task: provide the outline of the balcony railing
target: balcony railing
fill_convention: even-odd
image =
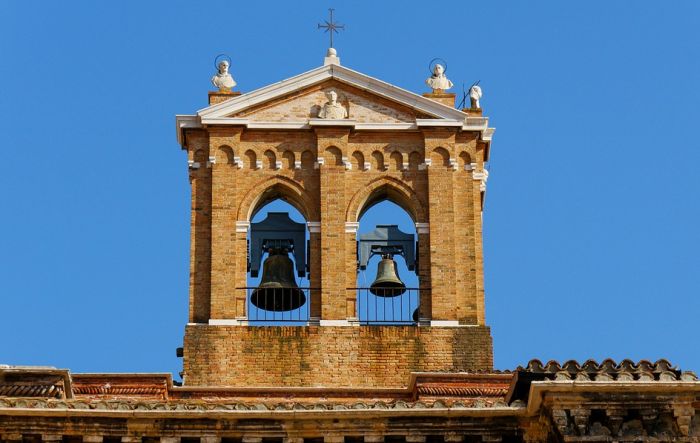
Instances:
[[[270,288],[246,287],[237,289],[246,291],[246,298],[248,305],[248,312],[247,319],[250,324],[268,324],[273,325],[296,324],[306,324],[309,320],[310,306],[312,298],[312,293],[320,292],[320,289],[304,287],[294,288]]]
[[[400,294],[397,288],[347,288],[351,291],[356,291],[357,295],[357,314],[360,324],[367,325],[414,325],[418,323],[418,309],[420,305],[420,292],[428,289],[416,288],[405,288],[404,292]]]
[[[320,294],[321,289],[305,287],[293,288],[274,288],[244,287],[237,290],[245,291],[247,303],[247,322],[252,325],[268,325],[272,326],[291,325],[305,325],[309,323],[312,294]],[[422,291],[430,291],[424,288],[406,288],[401,291],[396,288],[346,288],[356,302],[355,313],[357,321],[362,325],[417,325],[419,320],[420,295]]]

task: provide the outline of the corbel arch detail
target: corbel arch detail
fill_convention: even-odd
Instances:
[[[266,203],[279,198],[289,203],[297,209],[304,217],[308,221],[315,221],[320,220],[317,206],[314,200],[303,186],[297,182],[291,179],[277,174],[276,176],[265,179],[259,182],[255,185],[246,193],[239,206],[237,216],[237,220],[242,221],[250,221],[258,210]]]
[[[355,222],[359,220],[364,212],[375,204],[385,200],[389,200],[395,203],[404,209],[412,218],[416,222],[428,222],[428,219],[424,204],[413,189],[407,184],[401,180],[391,177],[380,177],[373,180],[354,194],[350,200],[346,213],[346,221],[351,222]]]

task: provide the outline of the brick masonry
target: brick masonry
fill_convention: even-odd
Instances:
[[[413,370],[491,369],[491,343],[484,310],[480,180],[473,174],[483,171],[487,143],[480,140],[480,134],[455,128],[367,131],[338,127],[286,130],[247,129],[242,126],[212,126],[185,131],[189,159],[200,167],[189,169],[192,193],[190,292],[190,316],[185,339],[185,376],[187,384],[252,384],[283,383],[296,384],[361,382],[364,377],[392,386],[406,382],[406,374]],[[470,328],[447,329],[378,327],[318,329],[314,327],[257,329],[238,326],[201,326],[213,320],[246,320],[246,290],[238,289],[247,286],[247,224],[258,209],[278,197],[295,206],[308,221],[320,223],[320,230],[310,233],[310,287],[322,289],[311,294],[310,316],[323,320],[346,321],[357,317],[354,291],[347,289],[356,286],[356,233],[346,230],[346,223],[358,222],[365,210],[385,198],[401,206],[416,222],[430,227],[418,232],[419,285],[431,291],[421,291],[420,318],[447,321]],[[302,121],[314,116],[314,108],[325,103],[324,91],[334,87],[349,108],[350,118],[369,123],[399,123],[427,117],[414,110],[332,80],[279,98],[235,115],[254,121]],[[268,375],[254,366],[262,363],[244,349],[279,349],[278,367]],[[286,337],[293,349],[317,353],[314,357],[282,353],[281,337]],[[344,372],[350,367],[367,372],[384,372],[372,375],[322,376],[321,372]],[[386,356],[371,349],[389,350],[396,363],[386,363]],[[310,361],[317,370],[300,371]],[[418,355],[412,360],[403,359],[402,355]]]
[[[384,327],[361,326],[355,327],[258,327],[187,325],[184,360],[185,368],[185,384],[189,386],[282,387],[305,386],[361,387],[407,387],[411,372],[470,371],[483,371],[492,369],[491,337],[489,327],[465,327],[449,328],[398,326]]]

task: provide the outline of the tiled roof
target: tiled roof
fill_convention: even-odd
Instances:
[[[568,360],[562,364],[553,360],[543,364],[540,360],[532,359],[525,368],[519,367],[516,372],[526,372],[545,375],[547,379],[562,380],[620,381],[694,381],[698,379],[695,373],[691,371],[680,371],[667,360],[661,359],[653,363],[647,360],[641,360],[637,362],[628,359],[622,360],[619,364],[611,359],[606,359],[599,363],[594,360],[590,359],[581,364],[574,360]]]

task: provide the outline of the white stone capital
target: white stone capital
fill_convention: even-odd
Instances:
[[[307,222],[307,226],[309,231],[309,233],[316,233],[320,232],[321,228],[321,222],[319,221],[310,221],[312,222]]]
[[[188,167],[191,169],[197,169],[200,167],[200,163],[192,160],[188,160]]]
[[[236,221],[236,232],[241,233],[247,233],[250,225],[250,221]]]
[[[319,169],[320,167],[320,166],[324,165],[325,161],[326,160],[322,157],[318,157],[315,163],[315,169]]]
[[[211,168],[212,165],[216,164],[216,157],[214,156],[209,156],[208,159],[206,166],[207,168]]]
[[[402,165],[402,169],[403,171],[407,171],[409,168],[409,163],[407,162],[403,162]]]
[[[263,164],[262,160],[257,160],[255,165],[256,169],[262,169],[263,165]]]
[[[342,162],[344,165],[346,170],[350,170],[352,169],[352,165],[350,161],[349,161],[347,157],[342,157]]]
[[[243,168],[243,162],[240,157],[234,156],[233,161],[233,163],[236,167],[240,169]]]
[[[429,223],[426,223],[419,222],[415,223],[416,230],[418,234],[428,234],[429,232]]]
[[[301,160],[295,160],[294,165],[294,169],[298,170],[302,169],[302,164]]]
[[[345,232],[354,234],[358,232],[357,231],[359,227],[359,222],[346,222],[345,225]]]
[[[449,164],[452,168],[452,169],[456,171],[458,168],[458,163],[456,159],[454,158],[450,158],[449,160]]]
[[[282,161],[278,160],[275,163],[275,168],[276,170],[280,170],[282,167]]]
[[[426,158],[423,163],[419,165],[419,170],[424,170],[431,166],[432,165],[432,161],[430,158]]]
[[[364,162],[364,170],[368,171],[371,170],[371,163],[369,162]]]

